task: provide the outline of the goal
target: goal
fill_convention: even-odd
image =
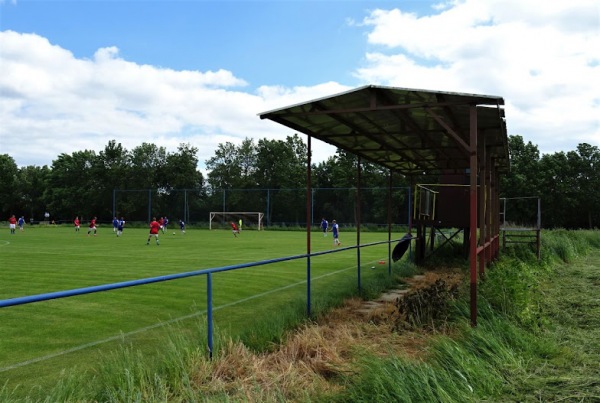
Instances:
[[[209,229],[231,228],[229,222],[233,222],[239,225],[239,220],[242,220],[242,230],[248,228],[260,230],[263,229],[263,220],[264,214],[261,212],[210,212],[209,221]]]

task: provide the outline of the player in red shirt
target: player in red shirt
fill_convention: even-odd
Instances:
[[[93,217],[95,218],[91,219],[87,233],[88,237],[93,230],[94,236],[98,235],[97,234],[96,223],[97,217]]]
[[[231,224],[232,230],[234,237],[237,237],[237,234],[239,234],[239,231],[235,223],[233,222],[229,223]]]
[[[159,245],[159,237],[160,223],[156,221],[156,220],[155,216],[150,224],[150,231],[146,245],[149,245],[151,237],[154,236],[156,240],[156,244]]]
[[[16,226],[17,220],[14,214],[9,219],[9,224],[10,232],[11,234],[15,234],[16,230]]]
[[[75,232],[79,232],[80,228],[80,221],[78,217],[79,216],[76,216],[73,223],[74,223],[75,228]]]

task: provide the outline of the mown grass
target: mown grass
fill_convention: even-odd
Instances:
[[[110,352],[124,347],[134,349],[149,357],[168,340],[172,332],[167,323],[175,323],[194,337],[194,344],[200,346],[206,356],[206,326],[198,328],[206,313],[206,279],[203,276],[1,309],[2,333],[0,340],[0,378],[6,385],[4,391],[23,396],[33,389],[43,394],[62,377],[61,373],[76,367],[80,372],[92,369]],[[71,227],[28,227],[17,235],[0,234],[1,298],[10,298],[234,264],[305,253],[306,235],[300,232],[245,231],[237,239],[228,231],[188,230],[186,234],[161,234],[161,246],[146,246],[147,230],[127,229],[122,237],[117,238],[110,229],[100,229],[96,237],[86,235],[86,230],[76,235]],[[214,323],[219,332],[238,338],[257,349],[279,341],[285,330],[306,319],[306,259],[213,274]],[[350,250],[311,259],[313,309],[316,314],[334,301],[356,293],[356,251]],[[362,254],[365,267],[387,255],[387,245],[363,248]],[[364,285],[387,281],[382,265],[377,271],[362,270]],[[312,251],[332,249],[332,239],[316,232],[312,241]],[[387,234],[363,233],[363,243],[387,239]],[[342,238],[347,246],[353,244],[355,235],[347,233]]]

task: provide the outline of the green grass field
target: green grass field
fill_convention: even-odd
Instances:
[[[10,236],[8,228],[2,230],[0,237],[0,299],[5,299],[244,263],[306,253],[306,232],[278,231],[244,231],[237,239],[227,230],[189,230],[184,235],[177,229],[160,235],[160,247],[153,242],[146,246],[147,229],[126,229],[122,237],[116,237],[109,227],[99,228],[97,236],[87,236],[85,227],[77,234],[72,227],[53,227],[26,227],[25,231]],[[158,346],[164,340],[167,324],[173,322],[197,330],[198,319],[206,315],[206,275],[178,280],[10,307],[0,309],[0,381],[13,385],[51,384],[61,370],[72,368],[90,368],[104,355],[123,343],[130,343],[141,349]],[[257,315],[266,315],[294,302],[306,303],[306,259],[285,262],[213,274],[213,302],[215,327],[234,336],[251,326]],[[357,281],[356,249],[311,258],[311,287],[313,300],[339,283],[348,286],[348,279]],[[382,259],[387,260],[388,246],[384,244],[361,248],[361,280],[388,274],[387,264],[377,264]],[[313,253],[333,249],[331,234],[324,238],[321,232],[314,232],[311,241]],[[361,232],[361,244],[387,240],[387,232]],[[344,247],[356,244],[356,234],[342,232],[340,238]]]

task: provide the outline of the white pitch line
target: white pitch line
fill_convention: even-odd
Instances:
[[[131,336],[140,333],[157,328],[183,320],[190,319],[207,313],[203,310],[187,315],[172,319],[115,336],[110,337],[105,339],[91,342],[55,353],[14,364],[6,367],[0,368],[0,372],[3,372],[43,361],[54,358],[91,347]],[[270,294],[301,285],[306,283],[306,280],[258,294],[217,307],[213,308],[213,312],[225,308],[249,301],[253,299],[262,297]],[[356,267],[352,266],[341,270],[330,272],[314,278],[318,279],[326,277],[346,271]]]
[[[0,240],[0,242],[4,242],[2,243],[0,243],[0,246],[6,246],[10,244],[10,242],[5,240]]]

